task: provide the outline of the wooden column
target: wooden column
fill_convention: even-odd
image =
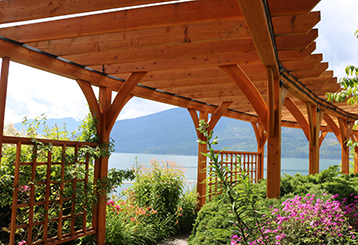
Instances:
[[[7,90],[8,78],[9,70],[10,58],[6,57],[5,56],[2,60],[1,74],[0,81],[0,167],[1,165],[1,158],[2,150],[3,134],[4,124],[5,112],[6,102]]]
[[[358,172],[358,146],[354,146],[354,173],[357,174]],[[356,142],[358,139],[358,137],[354,134],[351,135],[352,140]]]
[[[198,154],[197,175],[197,188],[198,198],[199,204],[198,202],[199,207],[201,207],[205,204],[206,184],[204,181],[206,178],[206,161],[207,161],[206,157],[201,154],[207,152],[207,145],[198,143]],[[204,141],[206,140],[203,134],[198,131],[197,128],[199,128],[199,117],[207,122],[208,120],[208,113],[203,111],[200,112],[198,117],[197,111],[193,109],[188,109],[189,112],[194,124],[196,131],[198,139]]]
[[[87,100],[92,114],[97,121],[97,128],[100,139],[100,144],[105,144],[109,142],[111,130],[120,112],[128,101],[133,97],[131,93],[139,82],[146,74],[146,72],[136,72],[130,74],[120,88],[112,104],[111,101],[112,89],[105,87],[100,87],[98,102],[90,83],[82,80],[77,80],[77,81]],[[93,220],[92,220],[94,228],[97,232],[97,245],[105,245],[105,238],[106,230],[105,232],[106,216],[106,193],[100,193],[100,199],[97,206],[93,209]],[[97,159],[94,168],[94,181],[106,179],[108,171],[108,157]]]
[[[320,127],[324,113],[315,105],[310,103],[306,103],[307,112],[309,121],[309,174],[315,174],[319,173],[319,158],[320,138],[319,134],[320,132]]]
[[[280,194],[280,188],[281,166],[281,124],[282,102],[280,83],[279,77],[274,77],[273,71],[271,67],[267,67],[268,83],[268,128],[267,159],[267,198],[279,198]]]
[[[206,184],[204,181],[207,176],[206,174],[207,158],[201,154],[203,153],[207,153],[207,145],[205,144],[200,144],[199,142],[198,147],[198,160],[197,181],[197,191],[199,195],[199,205],[200,207],[204,205],[205,203],[206,188]],[[199,114],[199,120],[203,120],[208,121],[208,113],[205,111],[201,111]],[[197,131],[198,133],[198,138],[203,141],[205,141],[206,140],[203,134]],[[196,124],[198,125],[196,128],[200,125]]]
[[[111,97],[112,91],[108,88],[102,87],[104,88],[100,88],[99,95],[99,101],[100,117],[99,121],[101,122],[99,129],[98,127],[98,132],[100,136],[100,144],[104,143],[109,142],[109,137],[111,131],[106,128],[107,120],[107,113],[111,105]],[[100,192],[100,198],[97,207],[98,212],[97,225],[97,245],[105,245],[105,234],[106,212],[106,194]],[[94,179],[99,179],[101,180],[107,177],[108,167],[108,157],[102,157],[97,160],[95,167],[95,172],[99,177]]]
[[[267,130],[266,132],[262,124],[251,123],[253,127],[255,134],[257,142],[257,151],[260,155],[258,160],[257,173],[257,180],[260,180],[264,178],[264,147],[266,143],[267,139]]]
[[[341,139],[342,157],[342,174],[349,174],[349,147],[347,144],[347,140],[349,139],[352,132],[353,126],[353,122],[349,122],[347,119],[339,118],[338,117],[338,122],[339,122],[342,140]]]
[[[208,112],[204,111],[200,112],[198,117],[197,111],[193,109],[188,109],[194,124],[196,131],[198,139],[202,141],[206,141],[205,136],[196,129],[199,127],[199,120],[203,120],[209,123],[208,131],[213,131],[217,123],[228,108],[232,103],[232,101],[226,101],[221,103],[219,107],[217,108],[208,121]],[[206,144],[202,144],[198,143],[198,161],[197,184],[197,191],[199,195],[199,207],[203,206],[205,203],[206,187],[206,183],[204,182],[207,177],[206,172],[207,162],[207,158],[201,154],[203,153],[207,153],[208,149]]]

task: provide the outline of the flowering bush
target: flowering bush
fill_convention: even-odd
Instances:
[[[175,234],[177,229],[176,225],[178,224],[177,213],[180,202],[183,195],[184,181],[184,169],[173,162],[163,162],[162,164],[154,160],[149,163],[149,167],[142,165],[137,165],[135,169],[135,180],[132,186],[128,189],[129,199],[132,200],[133,204],[142,207],[153,207],[158,212],[157,217],[151,220],[151,222],[155,228],[160,240]]]
[[[106,230],[106,244],[112,245],[123,244],[153,244],[157,239],[156,233],[153,226],[147,221],[150,219],[157,215],[157,211],[150,207],[145,208],[134,205],[128,200],[122,200],[114,201],[113,199],[108,201],[107,206],[107,213],[106,217],[107,221]]]
[[[257,224],[260,228],[262,234],[256,234],[256,240],[249,237],[250,244],[340,244],[357,244],[356,231],[352,225],[356,225],[356,219],[351,219],[358,215],[356,204],[354,203],[348,205],[335,199],[339,196],[337,194],[327,198],[327,194],[324,194],[323,198],[318,198],[313,194],[307,194],[305,197],[297,196],[291,199],[288,199],[282,203],[281,209],[276,208],[272,208],[269,214],[265,218],[267,222]],[[231,240],[231,245],[241,244],[243,237],[233,234]]]

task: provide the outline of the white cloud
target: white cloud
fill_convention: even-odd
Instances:
[[[321,20],[317,27],[319,30],[319,37],[317,40],[317,46],[316,53],[323,53],[323,60],[329,62],[330,69],[334,70],[335,76],[340,77],[345,75],[344,68],[348,65],[358,65],[358,39],[353,35],[358,28],[358,15],[355,13],[358,8],[358,0],[341,0],[339,1],[321,1],[315,9],[321,11]]]

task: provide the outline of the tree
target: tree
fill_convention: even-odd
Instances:
[[[343,89],[339,92],[333,93],[326,93],[327,99],[332,102],[335,101],[340,103],[346,100],[348,105],[354,105],[356,102],[358,105],[358,67],[352,65],[348,65],[345,70],[347,76],[340,79],[339,83]],[[358,29],[355,33],[355,35],[358,39]]]

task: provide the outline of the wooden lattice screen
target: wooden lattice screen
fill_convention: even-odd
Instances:
[[[234,176],[240,173],[237,165],[233,163],[237,163],[237,157],[240,156],[241,158],[241,163],[240,165],[243,171],[244,169],[254,183],[258,181],[257,176],[258,178],[257,170],[258,172],[258,166],[260,155],[260,153],[250,152],[225,151],[224,151],[219,154],[219,158],[222,162],[222,166],[228,167],[232,174],[230,180],[231,182],[237,180]],[[209,184],[207,188],[207,195],[209,202],[214,194],[218,192],[218,187],[215,183],[218,181],[215,175],[210,175]],[[212,168],[209,168],[209,174],[212,170]],[[214,151],[215,153],[219,153],[219,151]],[[210,164],[208,161],[208,166]]]
[[[4,137],[3,142],[5,147],[12,145],[16,145],[16,149],[14,163],[15,167],[13,200],[12,207],[10,234],[10,245],[15,244],[16,234],[20,232],[26,236],[21,238],[25,240],[28,245],[47,244],[57,244],[72,240],[86,235],[95,234],[91,219],[87,217],[92,211],[92,207],[89,211],[86,205],[87,199],[87,189],[89,181],[88,171],[89,169],[89,158],[88,153],[79,158],[78,153],[81,147],[90,146],[94,146],[95,144],[79,142],[47,140],[38,140],[37,143],[28,138],[12,137]],[[51,150],[45,147],[51,145]],[[30,159],[29,152],[32,152]]]

